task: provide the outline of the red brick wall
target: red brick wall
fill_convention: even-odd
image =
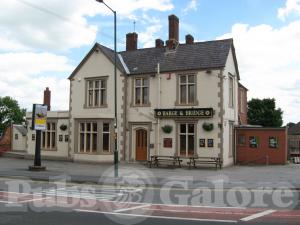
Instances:
[[[13,128],[9,127],[5,130],[4,134],[0,140],[0,152],[8,151],[11,150],[11,143],[12,129]]]
[[[287,159],[287,133],[285,128],[236,128],[236,163],[239,164],[285,164]],[[251,148],[249,142],[249,137],[254,136],[259,138],[259,143],[257,148]],[[278,148],[269,148],[269,137],[278,137]],[[241,144],[239,140],[241,135],[245,137],[245,145]]]
[[[240,121],[241,126],[242,125],[246,125],[247,123],[247,92],[248,90],[243,86],[239,84],[238,91],[238,109]],[[243,110],[241,110],[241,98],[243,98],[244,103],[243,108]]]

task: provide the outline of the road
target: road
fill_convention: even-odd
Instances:
[[[58,225],[69,224],[75,225],[84,224],[144,224],[186,224],[190,225],[215,224],[300,224],[299,190],[255,190],[237,189],[226,190],[216,189],[212,190],[206,189],[164,188],[129,186],[92,185],[82,184],[67,184],[56,182],[31,181],[16,179],[0,178],[0,224],[8,224],[17,225],[21,224],[28,225],[54,224]]]

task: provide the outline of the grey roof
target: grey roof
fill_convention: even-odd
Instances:
[[[130,74],[147,74],[156,72],[157,63],[160,63],[160,72],[181,71],[203,69],[207,69],[220,68],[225,67],[226,62],[230,49],[233,45],[233,39],[226,39],[224,40],[220,40],[204,42],[197,42],[193,44],[181,44],[177,47],[176,51],[166,51],[165,48],[150,48],[140,49],[133,51],[126,51],[120,52],[126,64],[130,71]]]
[[[300,133],[300,122],[298,122],[298,123],[288,128],[288,134],[291,135],[299,135]]]
[[[15,128],[24,136],[28,135],[27,134],[27,129],[22,125],[14,125]]]
[[[143,74],[151,74],[156,73],[157,64],[160,63],[160,71],[164,72],[181,71],[207,69],[216,69],[225,67],[226,62],[231,48],[232,49],[234,61],[238,77],[239,79],[239,74],[235,51],[233,44],[233,39],[225,39],[223,40],[219,40],[203,42],[196,42],[193,44],[179,44],[176,50],[166,51],[166,48],[149,48],[139,49],[132,51],[125,51],[119,52],[129,71],[128,75]],[[100,44],[96,43],[90,51],[72,73],[69,78],[70,79],[74,76],[84,63],[87,61],[91,54],[100,49],[108,58],[113,64],[114,60],[114,51]],[[118,56],[117,58],[117,67],[122,73],[127,74],[126,70]]]

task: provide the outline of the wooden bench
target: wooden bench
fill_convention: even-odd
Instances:
[[[174,168],[177,163],[179,167],[181,167],[181,163],[182,161],[179,156],[171,156],[157,155],[153,155],[150,157],[150,161],[148,161],[149,166],[151,169],[152,165],[156,165],[157,168],[161,163],[171,164],[169,163],[171,163]]]
[[[219,167],[221,170],[222,166],[222,161],[220,157],[189,157],[190,161],[188,162],[187,163],[189,167],[190,170],[192,165],[194,168],[198,168],[196,166],[197,164],[202,165],[206,165],[210,164],[215,165],[216,171]]]

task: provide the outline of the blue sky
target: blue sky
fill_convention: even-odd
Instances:
[[[285,122],[291,121],[295,122],[300,121],[299,111],[300,105],[300,42],[300,0],[130,0],[106,0],[106,3],[116,10],[118,14],[118,50],[124,50],[126,33],[134,31],[133,21],[136,21],[135,30],[139,35],[138,48],[153,47],[156,38],[161,38],[165,41],[168,37],[168,15],[175,14],[180,18],[180,39],[183,43],[185,34],[192,34],[196,41],[212,40],[224,38],[234,38],[235,46],[241,74],[241,82],[249,88],[249,99],[255,98],[274,97],[277,101],[277,105],[283,109]],[[53,109],[68,109],[68,102],[69,84],[67,78],[72,71],[90,49],[96,41],[109,47],[113,47],[113,16],[104,6],[92,0],[53,1],[39,0],[1,0],[0,5],[1,11],[0,20],[0,96],[10,95],[20,102],[21,106],[30,109],[33,102],[41,102],[43,89],[48,85],[52,91],[52,103]]]

